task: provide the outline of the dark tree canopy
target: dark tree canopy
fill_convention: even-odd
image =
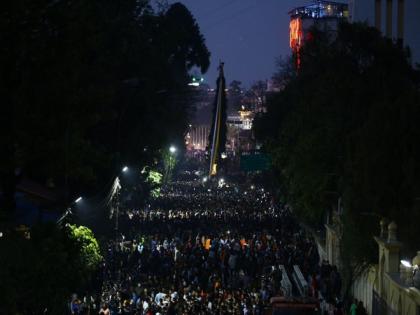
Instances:
[[[417,228],[414,222],[419,222],[420,166],[417,162],[420,158],[419,136],[420,100],[418,73],[413,69],[408,61],[406,52],[381,35],[377,30],[358,24],[341,24],[336,38],[329,38],[321,32],[313,30],[313,40],[306,43],[301,52],[301,64],[298,73],[289,66],[279,73],[284,89],[269,100],[267,114],[259,117],[255,123],[256,136],[264,142],[278,174],[283,195],[298,214],[308,222],[319,226],[331,210],[336,210],[340,199],[344,210],[342,245],[344,250],[342,259],[348,264],[368,262],[375,255],[375,248],[372,239],[381,216],[398,222],[405,242],[410,243]]]
[[[209,68],[209,54],[198,26],[188,9],[178,2],[155,14],[147,0],[111,1],[69,1],[34,1],[18,0],[5,3],[0,13],[0,90],[2,97],[1,116],[1,141],[0,174],[3,194],[2,209],[13,209],[13,194],[15,182],[15,169],[20,168],[22,175],[44,183],[48,180],[58,186],[64,186],[69,193],[89,192],[102,185],[122,164],[143,165],[159,154],[159,150],[169,142],[182,139],[187,126],[190,109],[188,82],[188,71],[193,67],[199,67],[204,73]]]

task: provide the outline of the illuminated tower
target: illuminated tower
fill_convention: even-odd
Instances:
[[[289,12],[290,18],[290,46],[296,58],[296,65],[299,69],[300,63],[300,50],[305,41],[312,39],[310,29],[314,26],[322,31],[331,32],[337,31],[338,25],[342,20],[348,18],[348,6],[347,4],[335,2],[318,0],[309,5],[295,8]]]

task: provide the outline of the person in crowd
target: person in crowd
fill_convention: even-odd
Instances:
[[[308,281],[311,296],[325,300],[325,310],[330,310],[330,314],[341,315],[336,311],[341,308],[340,303],[331,303],[340,297],[341,281],[337,269],[325,261],[318,267],[319,258],[314,240],[301,230],[287,205],[274,206],[271,194],[254,186],[251,190],[248,183],[226,187],[203,186],[202,181],[178,180],[162,188],[161,196],[142,209],[121,209],[127,224],[130,228],[124,235],[125,241],[117,246],[114,242],[109,242],[103,267],[103,284],[99,299],[103,304],[98,314],[154,314],[230,314],[263,315],[272,297],[284,294],[282,283],[283,276],[280,266],[290,271],[297,264]]]

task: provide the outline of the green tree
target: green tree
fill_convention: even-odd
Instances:
[[[79,249],[80,253],[80,258],[81,260],[80,265],[83,266],[87,273],[92,273],[90,272],[96,271],[100,263],[103,259],[102,254],[101,256],[99,245],[92,231],[88,228],[84,226],[69,225],[67,228],[70,234],[70,238],[76,243]]]
[[[84,287],[90,278],[100,259],[97,243],[90,231],[83,227],[72,227],[73,234],[66,229],[60,229],[54,224],[36,226],[30,231],[31,239],[26,239],[20,234],[14,233],[5,235],[0,241],[0,279],[0,292],[2,299],[0,306],[0,314],[43,314],[46,309],[49,314],[66,314],[67,301],[72,293]]]
[[[420,191],[420,168],[414,161],[420,159],[420,147],[416,140],[420,132],[417,122],[420,118],[419,73],[409,64],[406,53],[377,31],[362,24],[341,24],[335,38],[316,29],[312,30],[313,40],[307,41],[301,51],[301,64],[297,72],[291,68],[292,62],[280,71],[285,82],[283,90],[268,100],[268,113],[257,118],[255,124],[256,136],[264,142],[266,150],[271,154],[273,163],[278,173],[282,190],[298,215],[312,225],[321,226],[329,212],[337,209],[338,199],[342,200],[343,209],[342,260],[349,280],[359,268],[365,266],[376,258],[375,247],[372,237],[377,232],[378,218],[384,217],[397,221],[407,244],[414,246],[415,241],[407,235],[415,233],[414,223],[419,219],[419,205],[417,201]]]

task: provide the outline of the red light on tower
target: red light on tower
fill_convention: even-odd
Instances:
[[[300,49],[302,42],[303,35],[302,24],[302,20],[299,18],[295,18],[290,21],[290,46],[295,54],[296,54],[296,65],[299,70],[300,67]]]
[[[301,44],[303,32],[302,31],[302,23],[300,18],[295,18],[290,21],[290,47],[295,51],[299,50]]]

